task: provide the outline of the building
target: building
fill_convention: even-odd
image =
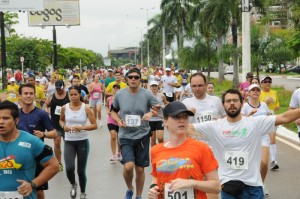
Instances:
[[[128,47],[126,48],[119,49],[113,50],[109,50],[108,53],[108,57],[113,57],[117,59],[123,59],[136,60],[137,56],[138,54],[139,56],[139,51],[137,47]]]

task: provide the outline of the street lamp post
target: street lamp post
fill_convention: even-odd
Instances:
[[[150,62],[149,47],[149,42],[148,27],[149,29],[148,22],[148,14],[149,10],[151,10],[155,8],[156,7],[151,7],[153,8],[139,8],[142,10],[146,10],[147,12],[147,63],[149,68],[150,66]]]
[[[143,66],[143,30],[142,32],[143,28],[144,28],[146,27],[135,27],[139,29],[140,28],[141,30],[141,39],[140,43],[141,47],[141,66]]]
[[[54,25],[53,27],[53,51],[54,55],[53,58],[54,56],[53,64],[53,68],[56,69],[58,64],[57,57],[57,42],[56,33],[56,29]]]
[[[5,36],[5,32],[4,28],[5,28],[4,18],[4,14],[1,10],[0,15],[1,37],[1,60],[2,76],[2,91],[3,89],[3,92],[6,87],[7,80],[6,79],[6,45]]]
[[[244,78],[246,77],[246,73],[251,72],[251,50],[250,46],[251,44],[250,25],[250,13],[252,6],[252,0],[240,0],[241,4],[240,6],[242,13],[242,78]]]

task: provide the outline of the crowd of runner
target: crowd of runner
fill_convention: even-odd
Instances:
[[[41,72],[36,75],[30,73],[24,74],[19,70],[7,74],[8,84],[5,94],[0,103],[0,163],[2,167],[6,165],[6,169],[0,171],[0,176],[8,182],[0,184],[0,196],[6,198],[45,199],[44,190],[48,189],[48,182],[57,172],[65,170],[70,184],[70,197],[83,199],[87,199],[86,186],[87,182],[86,167],[88,163],[89,145],[88,131],[104,128],[108,128],[110,135],[111,158],[107,161],[114,163],[120,161],[123,165],[123,177],[126,184],[125,199],[131,199],[135,193],[135,199],[140,199],[144,189],[145,175],[144,168],[152,165],[152,179],[147,198],[153,199],[174,198],[203,198],[216,199],[247,198],[252,199],[263,198],[270,194],[265,185],[268,169],[279,170],[279,165],[276,160],[276,126],[295,121],[300,131],[300,89],[296,90],[292,97],[289,111],[276,115],[280,106],[276,91],[271,89],[272,80],[271,76],[264,76],[259,79],[255,78],[251,72],[247,73],[246,81],[241,83],[239,90],[233,89],[226,90],[220,98],[214,94],[214,83],[208,82],[201,72],[190,74],[184,69],[153,67],[126,66],[106,69],[78,71],[80,69],[66,70],[66,74],[60,74],[58,70],[44,74]],[[54,149],[43,143],[44,139],[53,139]],[[106,111],[108,121],[104,121],[101,112],[102,106]],[[76,182],[75,167],[77,168],[79,183]],[[78,184],[80,188],[80,194],[76,194]],[[64,149],[60,148],[63,139]],[[65,159],[62,163],[62,153]],[[271,160],[269,166],[269,155]]]

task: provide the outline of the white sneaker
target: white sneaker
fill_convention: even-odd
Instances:
[[[266,187],[264,184],[263,189],[264,194],[266,197],[270,195],[269,191]]]
[[[97,123],[98,127],[103,127],[103,125],[101,121],[102,120],[98,120],[98,125]]]
[[[119,151],[116,155],[116,159],[117,161],[121,161],[122,159],[121,153]]]
[[[113,155],[110,159],[111,164],[112,163],[117,161],[116,155]]]

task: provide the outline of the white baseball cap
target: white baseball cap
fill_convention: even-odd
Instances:
[[[170,71],[172,70],[168,67],[164,70],[166,71]]]
[[[155,85],[159,86],[158,85],[160,84],[156,81],[151,81],[150,84],[150,86]]]
[[[11,77],[9,80],[9,82],[15,82],[16,81],[14,77]]]
[[[248,88],[248,91],[250,91],[254,88],[259,88],[261,90],[259,85],[255,84],[251,84]]]

